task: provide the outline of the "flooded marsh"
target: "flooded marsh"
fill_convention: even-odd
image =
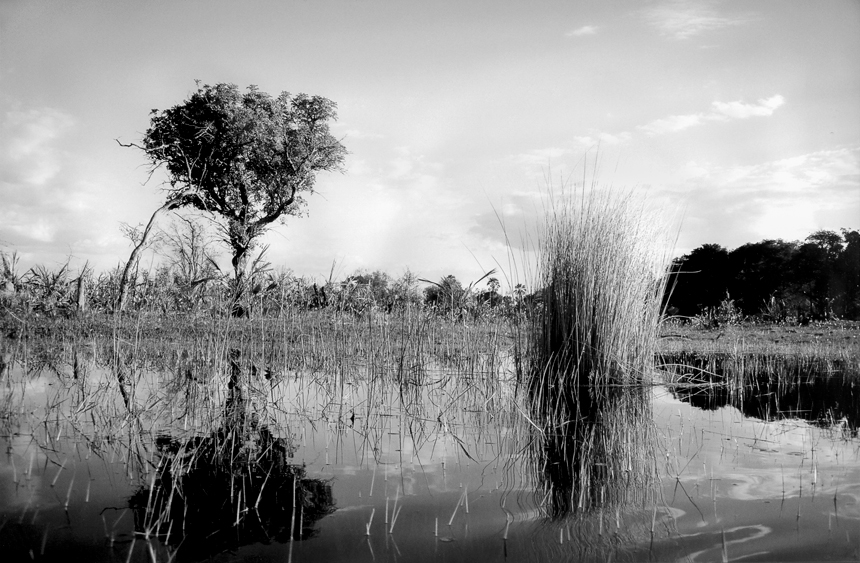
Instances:
[[[530,391],[517,367],[517,335],[501,328],[430,321],[417,317],[353,321],[335,317],[225,326],[159,337],[4,340],[0,394],[0,434],[5,448],[0,463],[0,546],[14,560],[173,561],[433,561],[682,560],[695,561],[856,560],[860,555],[860,442],[857,432],[859,374],[836,364],[787,373],[779,358],[743,363],[765,368],[731,371],[726,357],[657,359],[649,379],[565,398],[565,415]]]

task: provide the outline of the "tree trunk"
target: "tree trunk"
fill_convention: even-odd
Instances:
[[[246,316],[248,312],[242,302],[244,296],[246,291],[245,284],[246,271],[248,259],[248,254],[249,248],[244,245],[235,245],[234,243],[232,264],[234,269],[234,289],[232,298],[231,315],[234,317],[241,317]]]
[[[155,221],[157,215],[162,211],[171,207],[175,202],[170,200],[155,210],[144,230],[140,241],[132,251],[120,278],[118,296],[115,307],[115,312],[121,312],[124,308],[127,295],[129,273],[136,262],[140,253],[146,245],[147,239]]]
[[[234,317],[244,317],[247,313],[242,301],[245,294],[246,275],[249,253],[252,247],[253,237],[248,233],[248,229],[237,222],[230,225],[229,240],[233,253],[233,257],[231,262],[234,270],[234,284],[233,299],[231,307],[231,315]]]
[[[86,271],[86,266],[77,280],[75,302],[77,312],[81,313],[86,311],[87,307],[86,292],[86,281],[85,277]]]

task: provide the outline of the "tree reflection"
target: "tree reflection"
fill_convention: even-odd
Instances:
[[[259,423],[254,413],[249,414],[243,388],[238,352],[230,352],[230,375],[221,426],[207,435],[178,440],[165,434],[155,440],[159,458],[157,468],[147,483],[130,498],[129,504],[134,513],[136,533],[178,546],[183,557],[196,558],[209,556],[246,545],[307,539],[316,533],[314,523],[335,510],[331,487],[327,481],[306,477],[304,466],[290,463],[296,448],[288,439],[274,436],[266,425]]]
[[[847,435],[857,437],[860,424],[860,396],[856,383],[859,377],[839,361],[827,361],[821,358],[798,358],[783,356],[678,353],[664,356],[665,367],[674,375],[673,384],[668,387],[673,396],[703,410],[714,410],[727,406],[733,406],[745,415],[767,421],[782,419],[801,419],[822,427],[840,427]]]

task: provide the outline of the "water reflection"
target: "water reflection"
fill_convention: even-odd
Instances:
[[[244,395],[243,370],[239,369],[239,351],[231,351],[228,390],[220,426],[209,434],[178,439],[164,434],[155,440],[158,453],[157,469],[147,484],[139,488],[129,500],[129,506],[133,509],[136,533],[148,537],[156,537],[170,545],[179,546],[184,557],[205,557],[254,543],[285,542],[306,539],[315,534],[314,523],[336,509],[329,482],[306,477],[304,467],[290,462],[296,449],[291,440],[274,436],[266,424],[260,423]]]
[[[180,370],[172,354],[157,365],[120,345],[118,352],[98,344],[51,355],[0,355],[7,368],[0,371],[0,437],[7,453],[0,462],[0,560],[29,559],[132,561],[259,558],[332,561],[429,559],[435,555],[449,561],[479,561],[497,554],[511,561],[600,560],[675,560],[687,557],[718,558],[725,544],[732,559],[758,553],[783,554],[785,537],[805,533],[791,548],[801,554],[813,553],[828,540],[836,557],[854,554],[859,492],[856,440],[827,440],[833,433],[801,424],[776,425],[682,408],[659,387],[607,385],[566,388],[564,392],[517,387],[517,381],[476,370],[446,371],[428,361],[401,372],[374,367],[315,374],[251,372],[265,355],[247,346],[241,354],[189,352]],[[806,377],[781,389],[740,385],[744,405],[778,400],[778,412],[811,408],[783,392],[813,379]],[[708,383],[698,370],[699,382],[715,388],[711,400],[688,383],[673,390],[688,401],[733,401],[735,396],[719,396],[728,375]],[[827,390],[839,403],[831,410],[850,421],[857,408],[852,389]],[[338,477],[333,482],[311,479],[296,459],[320,459],[319,474]],[[385,522],[386,497],[398,497],[402,515]],[[335,519],[319,521],[334,508],[331,485],[341,510]],[[775,530],[765,538],[751,537],[759,525]],[[130,402],[125,404],[118,387],[121,370]],[[316,532],[322,541],[300,542]],[[657,490],[656,471],[665,485]],[[252,543],[273,545],[238,549]]]
[[[677,376],[669,389],[676,398],[704,410],[714,410],[727,406],[733,406],[745,415],[767,421],[790,418],[801,419],[825,428],[838,427],[849,437],[857,437],[860,424],[860,388],[857,384],[860,378],[843,370],[839,362],[807,361],[777,356],[736,356],[721,354],[694,354],[687,353],[664,357],[667,368]]]
[[[538,429],[532,443],[532,464],[537,477],[537,500],[545,516],[552,520],[559,520],[575,514],[609,508],[643,507],[651,502],[658,486],[654,460],[655,436],[650,417],[650,405],[646,389],[640,385],[601,386],[583,385],[558,393],[544,389],[538,394],[532,393],[532,419]]]

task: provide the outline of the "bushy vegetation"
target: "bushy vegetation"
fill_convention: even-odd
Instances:
[[[495,277],[478,287],[492,272],[465,286],[452,275],[437,281],[421,280],[409,270],[396,277],[381,271],[359,270],[339,279],[332,274],[324,280],[298,276],[288,269],[274,267],[266,258],[265,248],[250,261],[245,280],[246,290],[237,302],[234,273],[222,271],[218,264],[216,241],[198,221],[177,216],[173,223],[153,234],[147,244],[149,266],[136,254],[129,266],[123,309],[126,313],[150,313],[165,318],[185,316],[221,317],[225,316],[260,317],[277,317],[288,311],[322,310],[355,315],[388,314],[407,309],[417,309],[458,322],[469,322],[514,314],[521,310],[522,293],[503,297]],[[98,273],[88,266],[76,271],[68,262],[54,269],[39,265],[24,271],[20,268],[17,253],[0,251],[0,300],[5,312],[22,319],[31,315],[50,318],[117,313],[119,292],[126,264]],[[139,230],[126,227],[126,234],[134,245],[139,239]]]
[[[842,229],[841,234],[831,231],[817,231],[802,241],[767,240],[746,244],[730,251],[716,244],[705,244],[676,260],[674,268],[675,274],[668,302],[670,311],[677,315],[698,318],[708,324],[725,324],[743,317],[752,317],[771,322],[803,322],[836,318],[860,320],[860,231]]]

